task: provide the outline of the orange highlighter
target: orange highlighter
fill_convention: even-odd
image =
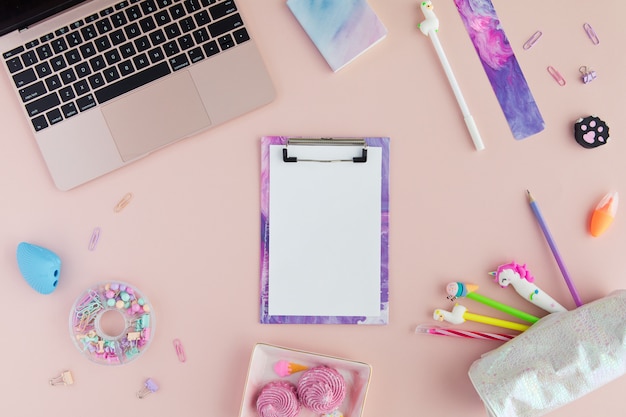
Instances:
[[[612,192],[607,194],[606,194],[598,204],[594,210],[591,218],[590,229],[589,229],[592,236],[597,237],[604,233],[612,223],[615,216],[618,204],[618,192]]]

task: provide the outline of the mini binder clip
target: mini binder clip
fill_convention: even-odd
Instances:
[[[347,138],[289,138],[285,146],[282,151],[284,162],[346,162],[363,163],[367,162],[367,144],[365,139]],[[350,158],[352,159],[303,159],[288,155],[288,145],[296,146],[300,145],[315,146],[332,146],[336,145],[341,146],[362,146],[362,151],[361,156]]]
[[[158,391],[159,387],[156,383],[155,381],[150,378],[148,378],[144,383],[144,388],[137,392],[136,396],[140,399],[144,398],[150,394],[155,392]]]
[[[596,71],[594,71],[585,66],[580,66],[579,70],[582,75],[582,80],[584,84],[587,84],[597,78]]]
[[[66,370],[67,371],[63,371],[60,375],[49,380],[49,384],[52,386],[62,385],[66,386],[69,385],[73,385],[74,382],[73,377],[70,371]]]

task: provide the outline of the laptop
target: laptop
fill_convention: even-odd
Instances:
[[[2,64],[14,87],[15,93],[55,184],[60,190],[68,190],[128,164],[170,144],[230,120],[271,102],[275,95],[273,84],[258,50],[234,0],[12,0],[0,2],[0,49]]]

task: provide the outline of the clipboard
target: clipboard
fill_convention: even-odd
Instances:
[[[350,138],[292,138],[277,136],[264,136],[261,142],[261,264],[260,323],[309,324],[388,324],[389,145],[389,137]]]

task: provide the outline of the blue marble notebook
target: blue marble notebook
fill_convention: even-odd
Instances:
[[[366,0],[287,0],[287,5],[334,72],[342,68],[386,36],[387,30]]]

